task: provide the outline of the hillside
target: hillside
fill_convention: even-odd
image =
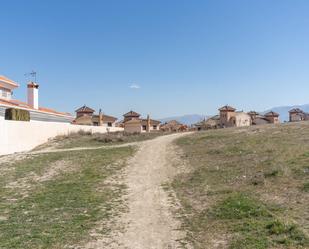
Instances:
[[[194,248],[262,249],[271,248],[309,248],[309,242],[308,238],[309,228],[308,224],[309,216],[308,204],[309,200],[309,145],[308,141],[309,133],[309,122],[303,123],[285,124],[278,126],[269,125],[242,129],[233,128],[214,131],[200,132],[180,139],[176,142],[182,150],[182,157],[186,168],[189,172],[178,175],[170,186],[175,192],[182,206],[178,214],[181,218],[184,228],[188,233],[186,241],[192,243]],[[177,167],[183,167],[180,163]]]

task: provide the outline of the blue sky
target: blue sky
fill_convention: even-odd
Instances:
[[[0,0],[1,13],[0,18],[1,35],[0,44],[0,73],[18,82],[21,86],[15,93],[15,98],[26,100],[26,78],[24,74],[33,70],[37,71],[40,88],[40,105],[63,111],[73,112],[77,107],[86,104],[96,109],[102,108],[105,113],[119,116],[132,108],[144,115],[148,113],[157,118],[175,115],[196,113],[203,114],[215,114],[221,105],[229,104],[244,110],[264,110],[274,106],[309,103],[309,0],[303,0],[168,0],[146,1],[139,0],[97,1],[93,0],[41,1]]]

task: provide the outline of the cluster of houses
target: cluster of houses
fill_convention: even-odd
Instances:
[[[117,122],[117,118],[110,115],[103,114],[101,110],[96,114],[94,109],[84,105],[76,110],[76,116],[74,117],[69,113],[60,112],[49,108],[39,106],[39,85],[34,82],[27,83],[27,102],[20,101],[12,98],[14,90],[18,88],[19,84],[8,78],[0,75],[0,117],[4,118],[6,110],[10,108],[25,110],[29,112],[31,121],[58,122],[75,124],[76,125],[98,126],[111,127],[122,127],[126,133],[138,133],[156,131],[167,131],[174,132],[187,130],[187,126],[181,124],[174,120],[161,125],[161,121],[151,119],[148,114],[147,118],[142,118],[138,112],[130,111],[122,116],[124,120]]]
[[[159,131],[161,122],[156,120],[150,119],[149,114],[146,119],[142,118],[140,114],[136,112],[131,111],[123,115],[124,119],[118,123],[116,117],[111,116],[103,114],[101,110],[99,110],[99,114],[94,114],[95,111],[91,108],[85,105],[75,111],[76,113],[76,117],[73,121],[72,124],[83,125],[103,126],[110,127],[120,127],[124,128],[124,131],[130,133],[138,133],[154,131]]]
[[[182,124],[175,120],[172,120],[163,124],[157,120],[151,119],[149,115],[145,118],[142,118],[140,114],[132,110],[127,113],[123,114],[123,120],[117,122],[117,118],[115,117],[103,114],[101,110],[99,110],[99,114],[94,114],[95,112],[93,109],[85,105],[76,110],[76,117],[73,121],[72,124],[83,125],[103,126],[108,127],[119,127],[123,128],[125,133],[139,133],[156,131],[171,132],[180,132],[188,130],[188,126]]]
[[[189,130],[189,127],[173,120],[163,124],[157,120],[151,119],[149,115],[143,119],[139,113],[131,111],[123,115],[123,120],[118,122],[116,117],[104,114],[100,109],[97,115],[95,110],[85,105],[77,109],[75,117],[68,113],[59,112],[51,109],[39,106],[39,97],[38,93],[39,85],[33,82],[27,83],[27,102],[23,102],[12,98],[13,92],[20,85],[4,76],[0,76],[0,116],[4,117],[5,110],[8,108],[15,108],[29,111],[31,120],[51,122],[62,122],[80,125],[96,126],[115,127],[122,127],[126,133],[138,133],[155,131],[176,132]],[[200,130],[217,128],[238,127],[267,124],[276,124],[280,123],[279,114],[273,111],[263,114],[253,111],[248,112],[238,111],[232,107],[227,105],[219,108],[219,114],[199,122],[193,126],[195,130]],[[297,108],[290,110],[290,122],[309,120],[309,114]]]
[[[268,112],[264,114],[261,114],[255,111],[246,112],[242,111],[238,111],[234,108],[230,106],[226,105],[219,109],[219,114],[199,122],[194,125],[195,129],[199,130],[212,129],[232,127],[242,127],[255,125],[272,124],[279,124],[280,122],[279,118],[279,114],[273,111]],[[309,120],[309,114],[308,114],[297,108],[298,109],[293,109],[289,111],[290,122]]]
[[[194,123],[194,128],[198,130],[212,129],[232,127],[242,127],[255,125],[272,124],[280,124],[279,114],[273,111],[268,112],[264,114],[261,114],[255,111],[246,112],[242,111],[238,111],[234,108],[230,106],[226,105],[219,109],[219,114],[204,120],[195,124]],[[309,114],[298,108],[295,108],[289,111],[289,121],[292,122],[304,121],[309,120]]]
[[[194,125],[197,130],[212,129],[220,128],[237,127],[242,127],[254,125],[271,124],[276,124],[280,123],[279,114],[275,112],[271,111],[263,115],[258,113],[254,111],[246,112],[242,111],[238,111],[234,108],[230,106],[226,105],[219,109],[219,114],[204,120]]]

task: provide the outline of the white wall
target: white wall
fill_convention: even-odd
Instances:
[[[77,132],[80,130],[86,131],[90,131],[93,133],[106,133],[108,128],[110,132],[123,131],[123,128],[113,127],[92,126],[74,125],[68,123],[35,121],[26,122],[20,121],[12,121],[6,120],[2,117],[0,117],[0,155],[8,154],[18,152],[27,151],[32,149],[39,145],[48,141],[48,139],[52,138],[58,135],[66,135],[73,132]]]

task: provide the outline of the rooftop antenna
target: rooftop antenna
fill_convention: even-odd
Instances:
[[[24,74],[25,77],[27,77],[27,80],[31,80],[32,82],[37,83],[37,72],[36,72],[33,70],[29,73]]]

